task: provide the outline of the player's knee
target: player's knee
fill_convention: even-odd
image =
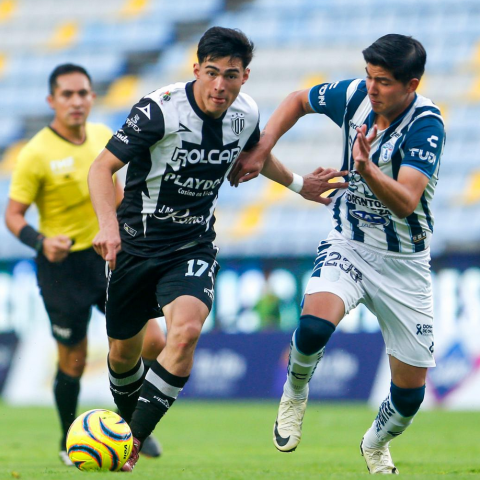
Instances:
[[[198,322],[186,322],[182,327],[178,329],[176,336],[176,342],[178,347],[182,349],[186,349],[190,348],[195,345],[199,338],[201,333],[202,325]]]
[[[311,355],[321,350],[327,343],[335,329],[335,325],[331,322],[321,318],[311,315],[302,315],[300,318],[299,326],[296,331],[295,336],[295,343],[298,350],[305,355]]]
[[[121,342],[112,342],[110,345],[110,350],[108,356],[108,362],[113,371],[118,373],[122,373],[130,370],[135,367],[140,357],[140,353],[133,349],[129,348],[125,348],[125,345]]]
[[[424,399],[425,393],[425,385],[421,387],[408,389],[397,387],[392,381],[390,391],[393,404],[395,408],[402,416],[407,417],[414,416],[419,409]]]

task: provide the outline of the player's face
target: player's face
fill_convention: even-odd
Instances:
[[[406,84],[394,78],[393,74],[389,71],[379,66],[368,63],[366,67],[366,84],[369,98],[374,112],[379,116],[383,117],[389,124],[406,109],[413,99],[419,80],[413,79]]]
[[[241,59],[237,58],[224,57],[219,59],[211,60],[208,57],[202,64],[194,63],[194,73],[196,80],[194,87],[195,100],[202,111],[213,118],[219,118],[231,105],[237,97],[243,84],[248,80],[250,69],[244,69]]]
[[[67,128],[73,128],[85,125],[87,119],[94,101],[95,95],[91,88],[90,82],[86,76],[79,72],[75,72],[67,74],[61,75],[56,80],[57,85],[52,95],[49,95],[47,99],[50,106],[55,112],[55,119]]]

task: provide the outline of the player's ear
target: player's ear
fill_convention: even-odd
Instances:
[[[242,81],[242,85],[245,84],[245,83],[248,79],[249,78],[250,70],[249,68],[246,68],[243,75]]]
[[[52,95],[51,94],[46,97],[47,102],[51,109],[54,109],[54,99]]]
[[[198,63],[194,63],[193,67],[193,71],[194,75],[197,80],[199,79],[200,71],[200,64]]]
[[[408,93],[412,93],[415,92],[419,85],[420,81],[419,79],[415,78],[413,78],[408,82],[407,87]]]

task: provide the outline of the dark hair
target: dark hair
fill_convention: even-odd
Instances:
[[[387,34],[376,41],[362,52],[366,62],[376,66],[380,66],[388,70],[393,74],[394,78],[405,83],[414,78],[421,79],[425,69],[426,59],[426,52],[422,44],[410,36],[406,36],[398,34]]]
[[[57,78],[62,75],[73,73],[80,73],[84,75],[88,78],[90,85],[92,82],[91,78],[86,69],[78,65],[67,63],[69,64],[63,64],[59,65],[54,69],[50,75],[49,80],[49,84],[50,94],[54,95],[54,91],[57,86]]]
[[[234,58],[240,58],[245,69],[253,58],[254,45],[252,41],[248,39],[244,33],[238,29],[233,29],[216,26],[207,30],[201,38],[198,45],[197,55],[199,63],[203,63],[207,59],[215,60],[221,58],[227,57]]]

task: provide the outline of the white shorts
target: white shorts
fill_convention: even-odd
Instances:
[[[404,254],[375,249],[362,243],[345,239],[341,234],[334,230],[319,246],[313,272],[305,291],[306,295],[322,292],[331,292],[343,300],[346,314],[361,302],[377,317],[386,346],[386,352],[404,363],[419,367],[434,367],[433,306],[429,250],[411,254]]]

